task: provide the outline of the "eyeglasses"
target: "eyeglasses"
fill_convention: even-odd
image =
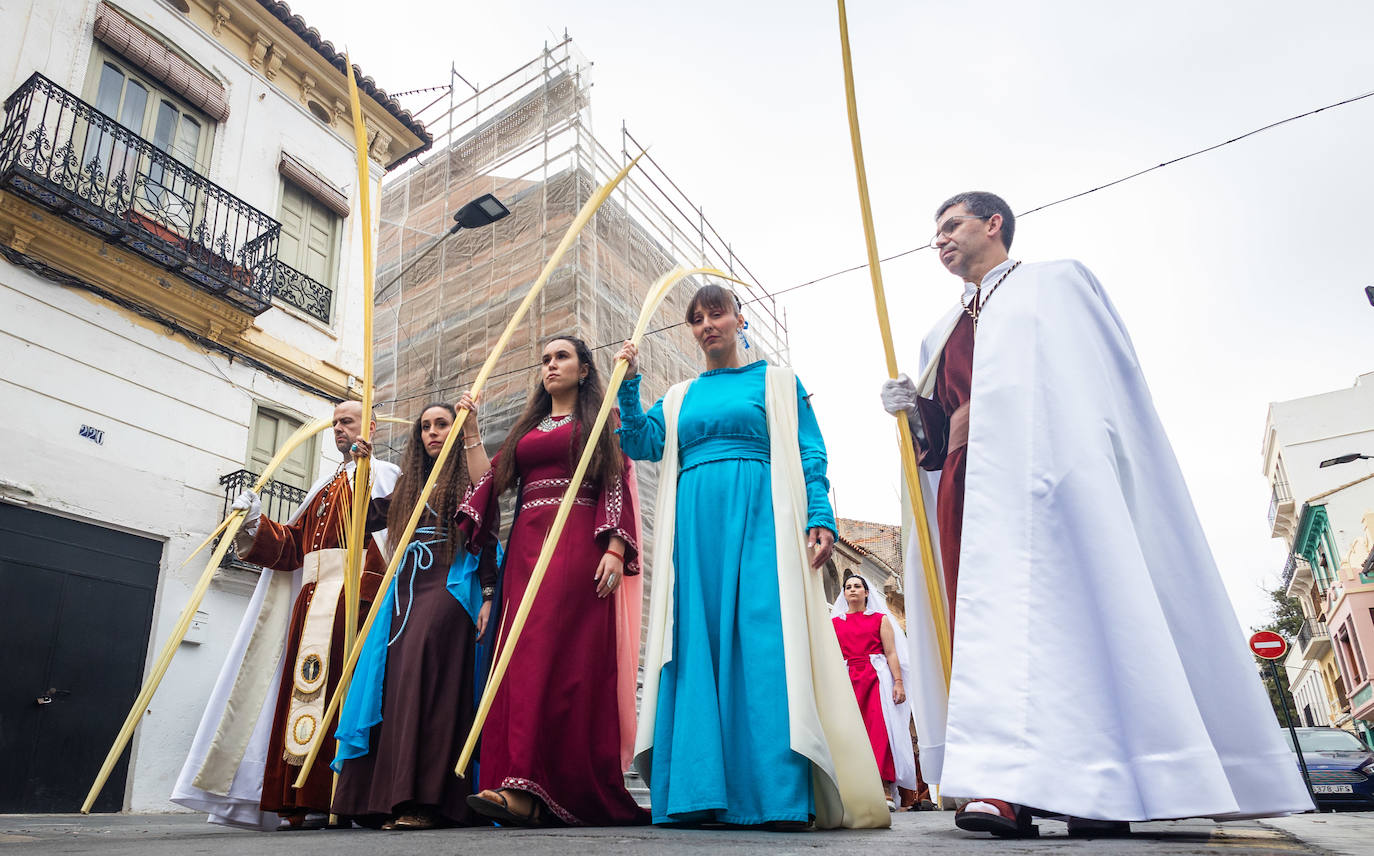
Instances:
[[[947,238],[957,229],[960,223],[967,220],[985,220],[989,219],[991,215],[987,216],[965,215],[956,215],[948,218],[939,225],[935,234],[930,240],[928,244],[929,247],[938,249],[937,242],[943,237]]]

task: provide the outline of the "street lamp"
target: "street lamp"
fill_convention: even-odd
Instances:
[[[494,194],[484,194],[461,207],[454,215],[455,224],[450,230],[439,236],[418,255],[413,258],[395,277],[376,293],[376,299],[383,295],[417,264],[442,243],[445,239],[461,230],[478,228],[489,225],[509,215],[510,211]]]
[[[1324,468],[1335,465],[1350,463],[1362,459],[1374,459],[1374,455],[1368,455],[1360,453],[1349,453],[1325,460],[1319,463],[1319,468]]]
[[[471,201],[458,210],[454,215],[455,227],[447,234],[453,234],[464,228],[472,229],[488,225],[509,215],[509,209],[492,194],[486,194]]]

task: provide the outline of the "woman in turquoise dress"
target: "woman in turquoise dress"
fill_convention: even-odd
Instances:
[[[678,472],[673,552],[672,632],[663,644],[673,655],[660,671],[652,731],[651,765],[639,764],[649,782],[653,823],[768,825],[781,829],[805,828],[816,813],[810,761],[790,746],[783,624],[770,469],[770,443],[765,400],[766,361],[743,364],[740,351],[744,322],[736,296],[726,289],[710,284],[695,293],[686,317],[708,366],[685,392],[677,423]],[[805,390],[796,382],[797,418],[806,497],[806,534],[814,568],[823,565],[832,551],[836,523],[829,503],[824,444]],[[658,461],[663,457],[666,433],[663,399],[645,414],[640,405],[636,347],[628,342],[618,356],[629,361],[628,378],[619,391],[621,448],[633,459]]]

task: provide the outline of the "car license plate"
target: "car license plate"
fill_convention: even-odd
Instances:
[[[1314,792],[1318,794],[1346,794],[1353,793],[1353,786],[1349,784],[1338,784],[1334,785],[1313,785]]]

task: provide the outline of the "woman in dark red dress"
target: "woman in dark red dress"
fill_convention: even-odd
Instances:
[[[637,580],[639,569],[636,516],[630,470],[610,424],[602,434],[483,730],[479,770],[482,791],[467,800],[474,810],[510,826],[647,824],[649,817],[626,791],[623,778],[633,738],[634,669],[638,647],[638,587],[625,587],[626,575]],[[561,336],[544,347],[540,381],[485,478],[481,479],[458,510],[472,533],[467,549],[478,552],[497,538],[500,495],[514,488],[517,507],[506,550],[498,634],[498,657],[585,442],[605,392],[584,342]]]
[[[870,592],[867,580],[858,574],[844,578],[843,598],[848,610],[832,618],[842,653],[847,660],[849,674],[885,789],[891,793],[893,783],[897,778],[892,741],[884,708],[884,684],[890,685],[891,705],[901,706],[906,698],[893,629],[884,613],[867,609]],[[879,664],[886,664],[888,677],[885,681],[878,668]]]

